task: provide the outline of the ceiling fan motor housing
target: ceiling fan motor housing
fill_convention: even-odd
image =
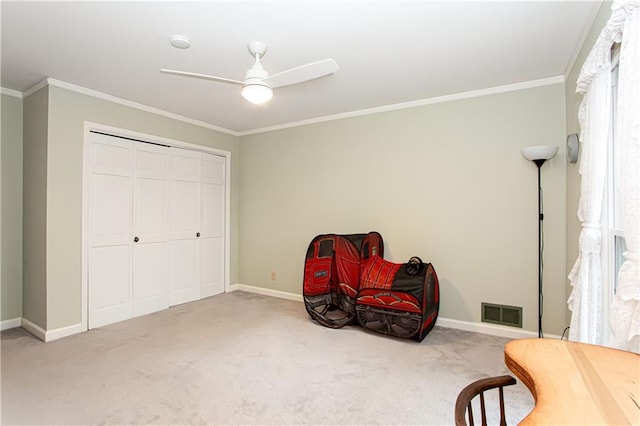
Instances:
[[[268,78],[268,74],[259,62],[257,62],[245,73],[245,79],[244,83],[249,84],[251,80],[262,80],[266,85],[266,79]]]
[[[268,74],[262,66],[259,60],[260,54],[256,52],[255,59],[256,61],[252,67],[246,72],[241,93],[244,98],[250,102],[259,105],[269,101],[273,95],[272,86],[267,82]]]

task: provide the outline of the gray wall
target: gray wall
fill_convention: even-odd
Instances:
[[[542,168],[545,204],[545,330],[559,334],[569,320],[565,309],[569,288],[562,284],[576,257],[579,228],[575,214],[579,192],[578,165],[565,166],[564,141],[567,133],[577,131],[578,97],[574,95],[575,80],[586,55],[610,13],[610,3],[604,4],[565,83],[541,87],[252,135],[239,138],[55,87],[46,87],[24,99],[24,123],[22,316],[47,330],[80,323],[82,151],[84,120],[232,151],[231,232],[231,281],[300,294],[304,250],[310,239],[318,233],[381,231],[386,241],[386,257],[399,263],[416,254],[434,263],[442,281],[442,317],[479,322],[481,301],[524,306],[524,329],[535,330],[537,318],[536,259],[536,168],[519,155],[520,147],[538,144],[558,144],[564,149]],[[12,254],[2,233],[2,320],[21,315],[5,306],[19,306],[19,284],[6,286],[7,275],[21,276],[5,268]],[[8,167],[4,141],[2,157],[3,194],[2,205],[3,231],[12,227],[4,223],[19,209],[7,209],[6,197],[19,197],[19,185],[7,191],[5,174],[17,172]],[[277,281],[271,281],[271,271],[277,272]]]
[[[47,254],[46,249],[47,215],[47,137],[49,103],[49,87],[44,87],[23,100],[23,209],[23,318],[46,330],[47,326],[47,300],[46,276]]]
[[[1,241],[0,312],[0,321],[22,318],[22,204],[23,130],[22,99],[1,94],[0,140],[1,162],[0,168],[1,196]]]
[[[231,169],[232,173],[231,202],[231,279],[233,283],[237,278],[237,192],[239,167],[238,138],[212,130],[74,92],[54,86],[49,86],[49,103],[47,157],[46,218],[47,229],[46,248],[47,255],[46,272],[47,294],[47,329],[50,330],[81,323],[81,226],[83,143],[84,139],[84,122],[88,121],[205,146],[223,149],[232,153]]]
[[[577,80],[583,64],[586,58],[611,14],[611,2],[604,2],[601,7],[588,34],[576,60],[566,79],[566,122],[567,134],[579,133],[578,112],[582,96],[575,93]],[[567,165],[567,173],[566,188],[567,196],[566,200],[567,206],[566,212],[567,216],[567,240],[566,267],[568,276],[578,256],[578,242],[581,226],[577,216],[577,212],[580,194],[580,185],[579,163]],[[567,279],[566,290],[566,299],[568,300],[572,287]],[[567,325],[570,323],[571,313],[566,307]]]
[[[239,269],[239,283],[300,294],[306,246],[319,233],[354,233],[378,230],[385,240],[385,258],[402,263],[415,254],[433,263],[441,281],[441,317],[464,321],[480,322],[481,301],[523,306],[524,329],[537,331],[537,167],[520,156],[520,147],[552,143],[564,147],[565,133],[564,83],[305,126],[241,137],[242,168],[240,175],[240,265],[251,265]],[[558,156],[545,164],[542,171],[545,213],[545,331],[559,335],[565,325],[565,157],[562,149]],[[271,281],[271,271],[277,272],[277,281]]]

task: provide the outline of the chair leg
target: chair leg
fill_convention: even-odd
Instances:
[[[506,426],[506,420],[504,404],[504,397],[503,388],[502,385],[499,389],[500,410],[500,426]]]

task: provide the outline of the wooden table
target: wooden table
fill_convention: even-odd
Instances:
[[[521,339],[509,342],[505,347],[505,362],[508,367],[528,388],[534,396],[536,403],[534,408],[520,424],[631,424],[640,425],[640,355],[601,346],[591,345],[552,339]]]

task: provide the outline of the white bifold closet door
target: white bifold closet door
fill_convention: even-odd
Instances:
[[[225,171],[226,161],[224,157],[201,152],[146,143],[91,132],[88,165],[89,169],[88,214],[89,247],[88,258],[88,326],[93,328],[164,309],[170,306],[195,300],[224,292],[224,273]]]
[[[89,178],[89,210],[88,295],[89,329],[132,317],[131,281],[132,253],[132,222],[131,218],[132,204],[132,168],[133,146],[131,141],[99,134],[91,133],[91,144],[88,161],[91,172]]]
[[[200,252],[202,257],[201,266],[201,298],[219,294],[224,292],[224,236],[225,202],[225,159],[208,153],[202,153],[202,175],[201,180],[202,212],[200,246]]]
[[[132,287],[133,317],[169,308],[168,285],[168,195],[168,182],[169,148],[148,143],[134,142],[133,235],[133,268]]]
[[[201,153],[177,148],[171,148],[170,163],[170,176],[171,196],[169,241],[170,263],[169,268],[170,280],[170,304],[174,305],[200,299],[200,260],[199,239],[201,235],[200,228],[200,193]]]
[[[168,147],[132,141],[100,134],[92,133],[91,164],[90,243],[89,264],[89,327],[93,328],[125,319],[168,308],[168,231],[167,220],[168,198]]]

